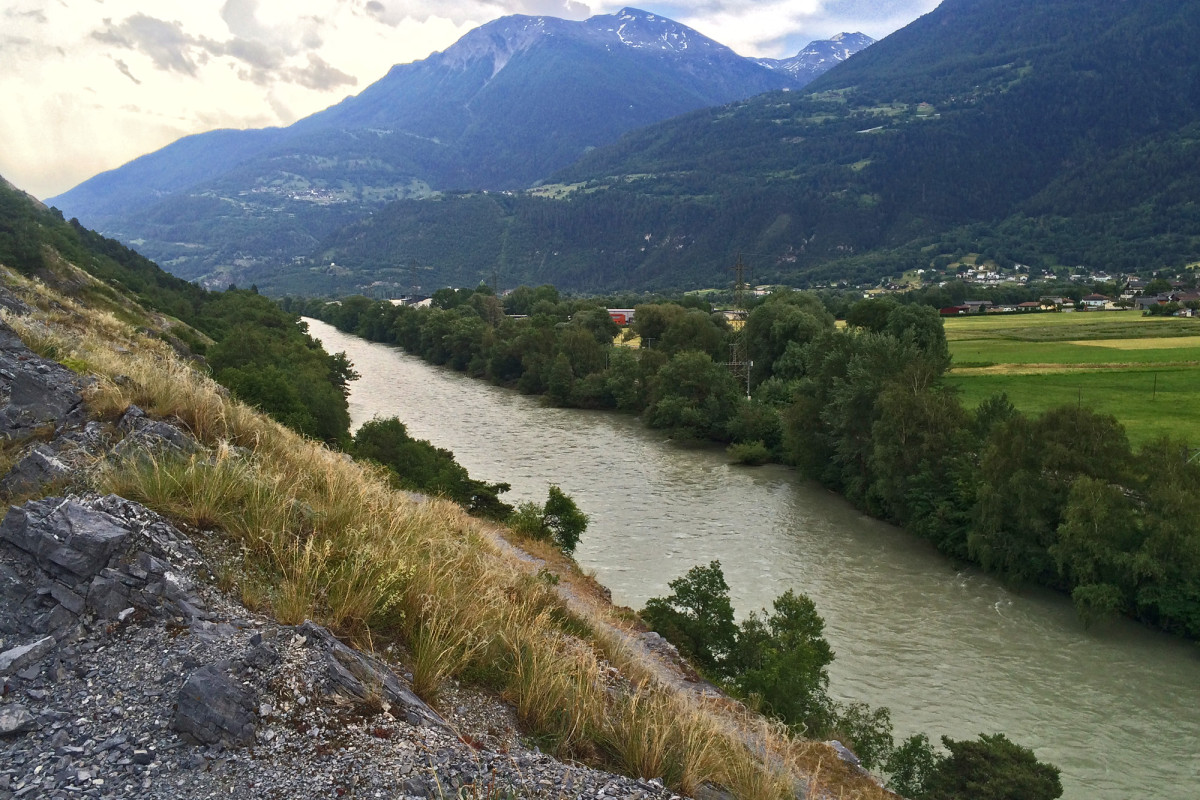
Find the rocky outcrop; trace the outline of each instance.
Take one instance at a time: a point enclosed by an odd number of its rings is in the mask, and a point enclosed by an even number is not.
[[[0,322],[0,438],[21,440],[47,429],[58,430],[71,423],[82,424],[84,417],[83,404],[80,392],[83,380],[57,362],[42,358],[31,352],[7,324]]]

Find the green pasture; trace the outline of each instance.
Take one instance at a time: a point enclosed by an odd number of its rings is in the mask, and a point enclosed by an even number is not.
[[[944,319],[947,338],[951,343],[976,339],[1008,339],[1022,341],[1063,341],[1092,339],[1159,338],[1200,335],[1200,319],[1161,317],[1147,317],[1136,311],[1114,312],[1029,313],[1025,314],[987,314]]]
[[[1002,339],[960,340],[951,344],[955,364],[961,367],[995,365],[1056,365],[1065,369],[1070,365],[1107,365],[1114,368],[1152,364],[1176,366],[1200,366],[1200,337],[1185,337],[1162,340],[1130,337],[1126,339],[1105,340],[1085,340],[1087,344],[1062,341],[1034,342]],[[1165,347],[1147,347],[1160,341],[1173,345]]]
[[[1082,404],[1120,419],[1134,445],[1165,435],[1200,444],[1200,320],[1144,317],[1134,312],[1097,312],[992,316],[947,320],[945,327],[954,363],[946,379],[961,391],[964,405],[969,409],[993,394],[1004,392],[1018,409],[1035,414],[1060,405]]]

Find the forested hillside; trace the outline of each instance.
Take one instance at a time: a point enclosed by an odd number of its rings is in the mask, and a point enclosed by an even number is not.
[[[694,286],[727,283],[727,270],[740,253],[754,264],[756,278],[802,284],[829,279],[873,279],[929,264],[939,254],[978,252],[1002,264],[1085,265],[1112,270],[1146,270],[1200,261],[1197,150],[1200,116],[1200,61],[1191,44],[1200,38],[1200,1],[1096,4],[1082,0],[948,0],[937,9],[796,92],[766,94],[726,108],[703,110],[631,133],[611,147],[597,149],[557,175],[560,194],[509,201],[495,222],[466,229],[485,256],[467,263],[436,245],[449,245],[438,215],[476,219],[482,208],[477,197],[447,198],[436,211],[419,203],[400,203],[327,239],[317,258],[373,277],[379,269],[416,264],[443,283],[470,284],[497,268],[503,285],[550,280],[565,288]],[[426,232],[420,238],[411,233],[419,217]]]

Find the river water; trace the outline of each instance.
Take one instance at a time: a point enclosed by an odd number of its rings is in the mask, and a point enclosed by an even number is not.
[[[308,320],[310,331],[330,352],[345,351],[362,377],[351,385],[350,410],[355,427],[375,416],[397,416],[412,435],[451,450],[474,478],[513,484],[506,501],[544,501],[549,483],[560,485],[592,519],[575,557],[611,589],[616,603],[640,608],[648,598],[668,594],[667,582],[695,565],[719,559],[739,614],[764,607],[789,588],[812,597],[826,623],[826,637],[837,655],[829,671],[833,696],[891,708],[897,739],[918,732],[963,739],[1000,731],[1060,768],[1068,800],[1174,799],[1200,796],[1200,649],[1129,623],[1111,622],[1084,631],[1066,598],[1040,591],[1014,592],[973,569],[958,569],[921,540],[857,512],[839,497],[779,466],[748,468],[729,464],[719,449],[679,447],[624,414],[546,408],[532,398],[429,365],[399,349],[350,337],[319,321]]]

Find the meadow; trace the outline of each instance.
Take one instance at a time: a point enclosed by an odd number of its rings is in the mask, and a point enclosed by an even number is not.
[[[991,395],[1004,391],[1020,410],[1035,414],[1060,405],[1081,404],[1114,416],[1123,423],[1134,446],[1166,435],[1200,445],[1200,409],[1195,402],[1200,393],[1200,320],[1146,317],[1135,311],[1001,315],[946,319],[945,328],[954,362],[947,381],[961,390],[964,406],[973,407]]]

